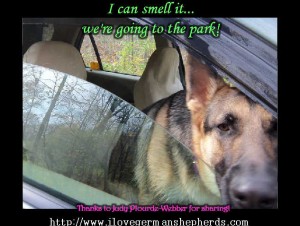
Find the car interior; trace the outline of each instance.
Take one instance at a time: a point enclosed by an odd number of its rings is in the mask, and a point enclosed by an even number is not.
[[[187,49],[191,54],[196,53],[189,45],[165,35],[153,35],[154,41],[154,49],[146,60],[145,67],[140,74],[136,74],[105,69],[102,64],[103,56],[97,49],[93,35],[83,34],[81,27],[85,25],[95,26],[101,23],[109,24],[114,26],[131,24],[132,20],[128,18],[23,18],[23,36],[22,45],[23,63],[36,65],[71,75],[83,80],[106,90],[127,102],[137,108],[133,111],[136,115],[152,104],[181,90],[185,89],[184,78],[185,72],[184,68],[185,56],[183,52]],[[81,191],[89,190],[90,194],[80,193],[87,203],[95,202],[94,197],[101,195],[101,200],[95,200],[99,203],[125,203],[123,197],[113,194],[84,182],[49,169],[33,165],[23,161],[23,171],[34,174],[41,184],[39,192],[29,181],[23,181],[23,197],[30,199],[43,199],[41,208],[74,208],[69,201],[65,202],[61,194],[50,197],[53,191],[47,193],[47,186],[51,188],[54,184],[62,194],[72,191],[74,187]],[[249,51],[244,50],[248,44],[250,49],[256,46],[248,43],[243,43],[243,39],[229,40],[227,35],[224,40],[229,42],[228,46],[224,44],[224,48],[220,50],[221,54],[213,50],[214,46],[210,46],[211,50],[217,56],[205,56],[209,53],[207,44],[199,39],[196,44],[200,43],[202,50],[207,61],[213,64],[215,70],[224,78],[229,74],[234,78],[235,73],[250,78],[247,73],[252,72],[255,68],[249,66],[239,67],[240,60],[228,62],[222,54],[228,53],[223,50],[232,46],[239,46],[231,49],[245,51],[245,56],[250,55],[249,59],[258,59],[266,65],[267,71],[277,71],[266,59],[274,59],[264,54],[269,52],[260,51],[258,56]],[[274,90],[261,86],[269,83],[273,85],[274,81],[262,82],[258,79],[255,84],[249,80],[243,81],[242,77],[237,77],[236,81],[240,82],[241,87],[262,89],[267,96]],[[81,50],[85,39],[89,40],[89,47],[95,56],[92,62],[87,63]],[[106,109],[111,115],[113,104],[118,104],[122,102],[117,98],[110,96],[111,106]],[[118,132],[124,129],[129,123],[121,121],[118,131],[114,135],[115,141],[119,140],[116,135],[121,136]],[[45,175],[59,179],[51,181],[46,179]],[[130,61],[129,55],[123,62],[126,66]],[[230,37],[236,38],[240,33],[232,33]],[[67,186],[58,183],[57,181],[65,181]],[[126,145],[130,147],[130,143],[124,138]],[[127,128],[129,132],[125,131],[130,137],[132,132]],[[47,200],[55,200],[50,205]],[[88,153],[86,149],[82,148],[82,152]],[[59,201],[54,197],[62,197]],[[236,54],[232,59],[239,58]],[[253,65],[256,65],[256,61],[252,60]],[[44,140],[47,135],[44,131]],[[216,63],[210,59],[215,58]],[[253,99],[262,97],[258,95]],[[90,137],[99,135],[95,133]],[[143,138],[147,137],[147,131]],[[197,55],[203,56],[196,51]],[[250,71],[243,71],[245,68]],[[121,190],[118,184],[117,189]],[[74,148],[74,153],[78,150]],[[177,45],[181,42],[182,46]],[[232,31],[228,30],[228,34]],[[234,55],[234,51],[230,54]],[[249,58],[239,57],[243,59]],[[115,62],[107,62],[112,64]],[[224,21],[225,26],[227,21]],[[239,73],[241,71],[246,73]]]
[[[170,40],[160,35],[154,36],[156,48],[148,61],[142,76],[136,76],[108,71],[102,70],[93,70],[89,68],[89,65],[85,65],[79,50],[84,36],[80,28],[84,24],[84,20],[74,19],[37,19],[24,19],[23,23],[23,60],[24,62],[46,67],[67,73],[97,85],[115,94],[119,97],[141,110],[159,100],[169,96],[184,88],[180,79],[179,64],[182,63],[181,56]],[[131,20],[122,18],[102,18],[89,20],[89,24],[96,24],[99,20],[105,23],[114,25],[123,24],[129,24]],[[50,29],[52,33],[50,38],[46,39],[45,36]]]
[[[154,36],[155,45],[155,49],[147,62],[144,70],[140,76],[111,71],[99,70],[92,69],[90,65],[86,65],[80,50],[84,37],[80,27],[85,24],[97,24],[101,21],[108,24],[129,24],[131,20],[122,18],[110,19],[112,18],[89,19],[86,21],[83,19],[69,19],[37,18],[33,19],[27,18],[23,18],[23,62],[27,64],[31,64],[40,66],[68,74],[87,81],[107,90],[141,110],[161,99],[170,96],[183,88],[179,65],[183,63],[179,48],[176,48],[170,40],[163,36]],[[84,190],[88,189],[90,194],[94,193],[93,197],[102,197],[97,203],[126,203],[126,201],[103,191],[91,188],[84,184],[43,168],[39,168],[26,162],[23,163],[24,171],[29,177],[29,183],[27,178],[23,185],[23,195],[25,200],[30,200],[30,203],[25,202],[23,208],[74,208],[68,201],[64,203],[64,196],[58,195],[59,199],[55,196],[51,195],[54,191],[48,192],[48,187],[53,188],[58,190],[64,194],[70,194],[69,186],[65,187],[50,181],[44,178],[57,178],[53,181],[64,181],[64,184],[74,186],[80,190]],[[40,190],[33,186],[30,180],[38,181]],[[87,202],[94,202],[96,199],[88,200],[85,194],[81,198]],[[30,173],[33,169],[35,173]]]

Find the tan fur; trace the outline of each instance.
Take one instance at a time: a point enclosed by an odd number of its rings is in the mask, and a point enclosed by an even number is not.
[[[251,106],[244,95],[238,95],[239,91],[226,85],[218,78],[214,78],[206,65],[190,56],[190,62],[187,68],[187,106],[190,110],[192,115],[193,149],[195,156],[199,159],[198,164],[200,175],[206,185],[212,193],[219,195],[219,190],[213,172],[210,167],[214,168],[216,164],[224,158],[224,148],[219,141],[214,133],[207,136],[204,132],[204,121],[209,111],[209,116],[214,122],[218,122],[223,112],[231,112],[239,118],[243,127],[243,135],[237,136],[230,142],[232,155],[231,160],[233,164],[241,155],[242,150],[259,150],[255,152],[248,151],[247,155],[252,155],[252,159],[257,162],[266,160],[265,155],[275,158],[274,148],[277,144],[277,140],[271,139],[266,135],[264,129],[261,125],[268,127],[273,116],[258,104]],[[262,148],[256,147],[263,144],[267,152],[259,151]]]
[[[228,87],[225,87],[216,93],[210,104],[209,108],[214,110],[210,110],[210,118],[215,121],[220,120],[217,116],[221,112],[225,112],[229,111],[237,115],[243,127],[243,134],[234,138],[231,143],[231,151],[232,159],[231,157],[232,164],[237,161],[240,156],[242,151],[248,150],[248,155],[252,155],[251,160],[255,163],[260,164],[260,161],[265,161],[267,155],[268,155],[275,159],[274,147],[277,143],[277,141],[269,138],[266,134],[262,125],[269,126],[271,118],[271,114],[269,113],[259,105],[250,106],[245,97],[241,95],[237,96],[236,95],[238,91],[236,89],[232,89]],[[197,123],[194,127],[194,147],[197,153],[197,156],[213,168],[224,157],[224,149],[219,142],[215,134],[210,134],[209,136],[205,136],[203,129],[203,122],[199,119],[192,122]],[[212,182],[212,177],[208,176],[209,170],[205,164],[199,164],[201,178],[209,179],[209,181],[204,180],[208,187],[214,192],[218,191],[216,183]],[[256,150],[261,150],[258,146],[263,145],[265,148],[266,152]],[[204,116],[197,114],[202,119]]]
[[[184,161],[180,158],[175,158],[175,163],[180,168],[179,181],[176,177],[173,170],[173,163],[166,150],[166,146],[167,142],[170,138],[168,132],[163,127],[167,127],[167,114],[168,106],[164,105],[156,116],[156,121],[159,125],[154,126],[153,135],[148,148],[147,157],[148,160],[147,165],[149,169],[149,186],[150,193],[160,194],[162,195],[168,191],[175,197],[180,197],[184,200],[191,200],[187,204],[191,202],[201,204],[207,203],[218,204],[220,199],[218,194],[211,194],[206,185],[201,180],[201,178],[192,178],[189,174],[188,169]],[[140,193],[139,195],[141,204],[154,203],[153,196],[145,191],[148,189],[140,189]],[[168,197],[165,197],[166,202],[172,202],[172,196]],[[203,194],[200,197],[199,194]]]
[[[238,117],[240,121],[240,125],[242,126],[241,130],[243,130],[243,136],[236,136],[232,144],[232,152],[233,156],[232,161],[234,162],[237,160],[241,153],[238,153],[244,148],[240,148],[242,145],[255,149],[255,145],[261,145],[263,142],[266,149],[268,155],[274,157],[275,156],[274,152],[275,148],[274,147],[277,143],[265,135],[265,129],[269,126],[272,115],[259,105],[256,104],[251,107],[245,97],[241,95],[237,95],[239,91],[228,87],[224,87],[224,88],[217,92],[213,99],[211,101],[209,108],[214,110],[210,110],[210,118],[215,121],[219,121],[219,118],[217,116],[219,112],[226,112],[230,111]],[[206,159],[203,155],[202,157],[209,163],[213,165],[219,160],[216,157],[222,158],[222,147],[218,146],[218,144],[215,144],[215,151],[209,155],[214,156],[214,160],[210,159]],[[259,159],[259,153],[253,152],[255,158]],[[205,138],[202,138],[203,142],[205,146]],[[266,128],[263,128],[264,124]]]
[[[212,156],[213,151],[212,153],[208,150],[217,148],[212,145],[209,145],[209,142],[206,142],[207,147],[204,147],[208,151],[204,153],[204,152],[200,151],[204,149],[204,148],[200,146],[202,145],[202,140],[206,138],[205,137],[202,130],[201,129],[203,122],[203,115],[199,114],[192,113],[192,120],[193,150],[196,157],[200,176],[202,179],[205,185],[209,190],[211,192],[215,195],[219,197],[220,197],[220,194],[215,178],[214,170],[210,168],[214,166],[209,163],[211,163],[211,159],[215,158],[217,156]]]
[[[168,112],[169,107],[168,103],[161,107],[156,116],[155,121],[160,125],[155,125],[152,134],[146,156],[140,155],[140,159],[146,157],[148,170],[145,170],[145,166],[138,164],[135,170],[135,177],[138,182],[140,191],[139,198],[141,204],[149,204],[154,203],[157,199],[161,202],[172,203],[175,201],[183,201],[180,203],[207,204],[220,204],[220,190],[216,180],[215,166],[219,163],[227,156],[229,163],[233,165],[244,155],[255,165],[260,165],[262,161],[270,159],[275,159],[276,153],[277,139],[272,139],[266,132],[270,126],[272,115],[259,105],[251,102],[236,89],[228,86],[218,77],[214,77],[207,66],[195,59],[190,57],[190,63],[187,67],[186,80],[187,85],[186,100],[186,107],[190,110],[191,116],[191,131],[192,141],[190,146],[195,157],[199,176],[191,175],[189,167],[185,161],[178,153],[180,150],[167,145],[169,140],[173,138],[161,127],[176,126],[169,123]],[[239,131],[226,139],[221,141],[216,126],[223,122],[225,113],[233,114],[238,120]],[[209,133],[205,131],[204,126],[206,118],[214,127]],[[176,138],[186,145],[185,141],[179,140],[186,138],[174,129]],[[179,169],[176,176],[174,170],[174,165]],[[172,158],[171,160],[168,151],[172,152]],[[144,178],[148,173],[148,181]],[[231,153],[225,153],[225,150]]]
[[[169,158],[168,154],[165,150],[166,142],[167,142],[165,130],[159,126],[155,126],[153,133],[154,135],[150,142],[148,150],[148,157],[149,177],[150,181],[153,186],[152,189],[159,191],[161,187],[167,187],[174,182],[173,174],[172,169],[172,164]],[[156,120],[161,126],[166,127],[167,125],[167,106],[163,106],[161,110],[157,116]],[[157,166],[159,166],[161,170],[157,170]]]

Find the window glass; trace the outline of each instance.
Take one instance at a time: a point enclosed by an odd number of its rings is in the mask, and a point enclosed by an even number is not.
[[[45,24],[43,27],[43,35],[42,40],[45,41],[51,41],[52,38],[54,33],[54,28],[53,24]]]
[[[72,76],[42,67],[24,63],[23,70],[23,173],[24,179],[47,187],[56,196],[60,194],[82,203],[89,204],[104,204],[137,203],[138,192],[133,182],[133,174],[135,150],[143,150],[147,148],[153,129],[161,130],[160,134],[164,134],[171,144],[184,149],[185,147],[161,127],[153,122],[150,118],[140,111],[111,93],[97,86]]]
[[[249,29],[253,31],[257,34],[269,41],[275,45],[277,45],[277,18],[232,18]]]
[[[93,36],[99,52],[103,68],[103,70],[108,71],[141,76],[151,55],[156,48],[155,43],[154,36],[149,34],[148,38],[144,39],[140,39],[135,35],[125,35],[120,39],[116,39],[111,35],[105,35],[99,34]],[[89,36],[85,35],[82,45],[80,50],[84,60],[86,66],[90,68],[90,62],[97,62],[96,54],[95,53]]]

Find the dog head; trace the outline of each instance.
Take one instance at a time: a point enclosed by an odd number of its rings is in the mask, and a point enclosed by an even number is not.
[[[276,208],[277,202],[277,120],[267,111],[260,105],[251,100],[235,88],[231,88],[211,72],[208,67],[195,58],[190,57],[187,69],[186,81],[187,87],[187,106],[191,112],[192,119],[193,143],[193,151],[198,163],[198,167],[200,176],[207,188],[216,195],[220,195],[224,204],[229,204],[234,208]]]

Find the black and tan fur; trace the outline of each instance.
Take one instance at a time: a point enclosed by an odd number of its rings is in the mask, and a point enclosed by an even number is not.
[[[181,91],[157,103],[146,109],[146,113],[167,130],[188,148],[181,148],[158,126],[154,127],[147,151],[142,153],[138,153],[138,160],[135,169],[135,178],[140,192],[139,199],[142,204],[158,203],[203,204],[215,204],[219,203],[230,204],[235,208],[274,208],[277,203],[277,132],[276,121],[271,114],[258,104],[252,101],[235,88],[231,88],[211,72],[207,66],[194,58],[190,57],[189,65],[186,77],[187,91]]]

